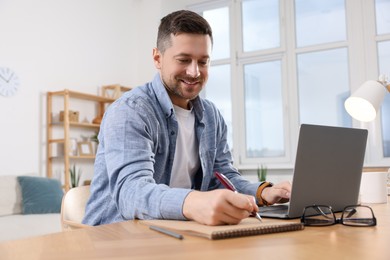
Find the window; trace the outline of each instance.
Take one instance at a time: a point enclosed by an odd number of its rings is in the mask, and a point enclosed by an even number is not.
[[[230,57],[230,47],[229,40],[230,36],[229,23],[229,11],[228,7],[221,7],[223,8],[218,8],[210,10],[204,11],[203,14],[204,18],[208,21],[213,31],[213,38],[214,42],[213,46],[212,57],[213,60],[217,60]]]
[[[385,157],[390,157],[390,95],[387,94],[381,108],[382,135],[383,155]],[[382,42],[379,42],[378,45],[379,69],[380,73],[385,75],[390,76],[390,41],[386,41]]]
[[[344,100],[349,97],[348,66],[348,50],[345,43],[346,37],[346,16],[344,0],[313,0],[309,1],[305,0],[295,0],[295,6],[296,28],[296,40],[298,87],[299,111],[299,123],[322,124],[336,126],[352,126],[352,121],[347,114],[344,108]],[[314,50],[301,48],[301,47],[321,45]],[[334,48],[338,45],[329,45],[337,42],[340,47]]]
[[[321,124],[336,126],[352,126],[352,121],[344,108],[344,102],[349,96],[348,67],[347,50],[345,47],[336,49],[298,54],[297,60],[298,78],[298,88],[300,119],[300,123]]]
[[[390,9],[390,0],[375,0],[376,26],[378,56],[379,70],[378,75],[382,74],[386,75],[390,78],[390,21],[389,17]],[[384,157],[390,157],[390,95],[386,95],[383,103],[381,109],[382,140],[383,154]]]
[[[271,167],[287,167],[293,165],[299,126],[303,123],[350,127],[368,127],[351,119],[344,109],[344,102],[357,87],[356,81],[363,82],[382,73],[390,76],[390,0],[219,0],[215,0],[193,5],[189,7],[203,15],[212,25],[214,36],[214,44],[209,81],[203,95],[214,102],[220,109],[228,125],[229,131],[229,143],[234,153],[235,161],[238,167],[253,169],[264,162]],[[372,154],[368,156],[368,163],[378,165],[389,157],[387,163],[390,163],[390,95],[387,95],[381,111],[381,129],[375,128],[369,133],[375,135],[382,134],[382,140],[370,142],[368,151],[374,151],[382,141],[383,155]]]
[[[279,4],[278,0],[246,0],[242,2],[242,27],[243,51],[246,52],[268,49],[278,47],[280,46],[280,33]]]
[[[227,6],[217,7],[216,6],[200,12],[209,23],[213,31],[213,38],[214,42],[212,52],[212,65],[209,72],[209,79],[206,87],[202,94],[204,96],[213,101],[220,111],[228,127],[228,142],[230,149],[233,149],[232,101],[231,92],[231,86],[232,78],[230,77],[231,73],[230,62],[230,32],[229,7]]]
[[[273,157],[285,156],[284,138],[282,93],[281,74],[281,62],[278,60],[244,65],[245,105],[246,153],[246,157],[250,158]]]
[[[295,3],[296,31],[296,37],[297,47],[309,46],[312,45],[328,43],[342,41],[346,41],[346,18],[344,0],[300,0],[296,0]]]
[[[209,71],[209,78],[207,86],[205,89],[205,96],[212,97],[213,103],[217,106],[221,113],[228,127],[228,143],[230,148],[234,147],[233,146],[232,125],[232,115],[231,90],[231,79],[226,75],[230,75],[230,65],[222,65],[212,66]]]
[[[388,0],[376,0],[375,3],[376,23],[376,29],[377,35],[389,34],[390,32],[390,22],[389,17],[390,5],[390,1]]]

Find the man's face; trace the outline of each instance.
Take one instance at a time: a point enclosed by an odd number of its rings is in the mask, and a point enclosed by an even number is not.
[[[159,69],[161,77],[172,101],[172,103],[183,108],[188,109],[188,102],[198,96],[203,87],[206,83],[208,78],[208,70],[210,62],[211,48],[211,41],[209,35],[193,34],[183,33],[175,36],[171,35],[171,46],[166,49],[164,53],[162,53],[157,49],[153,49],[154,62],[157,69]]]

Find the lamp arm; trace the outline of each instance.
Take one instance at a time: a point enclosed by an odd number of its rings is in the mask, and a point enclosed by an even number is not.
[[[390,84],[386,84],[388,85],[385,85],[385,87],[389,93],[390,91]]]
[[[387,76],[383,74],[381,74],[378,79],[378,82],[382,84],[388,91],[389,93],[390,91],[390,84],[387,80]]]

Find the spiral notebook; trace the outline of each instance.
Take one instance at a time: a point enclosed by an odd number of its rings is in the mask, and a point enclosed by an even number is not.
[[[265,222],[261,222],[254,218],[246,218],[236,225],[210,226],[200,224],[194,221],[163,220],[141,220],[140,223],[150,226],[156,226],[185,235],[199,236],[213,240],[231,238],[266,234],[273,233],[293,231],[303,230],[304,228],[303,224],[296,222],[278,221],[262,220]]]

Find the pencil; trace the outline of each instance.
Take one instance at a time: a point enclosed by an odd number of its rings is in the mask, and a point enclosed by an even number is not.
[[[157,231],[164,234],[181,240],[181,239],[185,238],[182,235],[166,229],[160,227],[154,226],[150,226],[149,228],[153,230]]]

